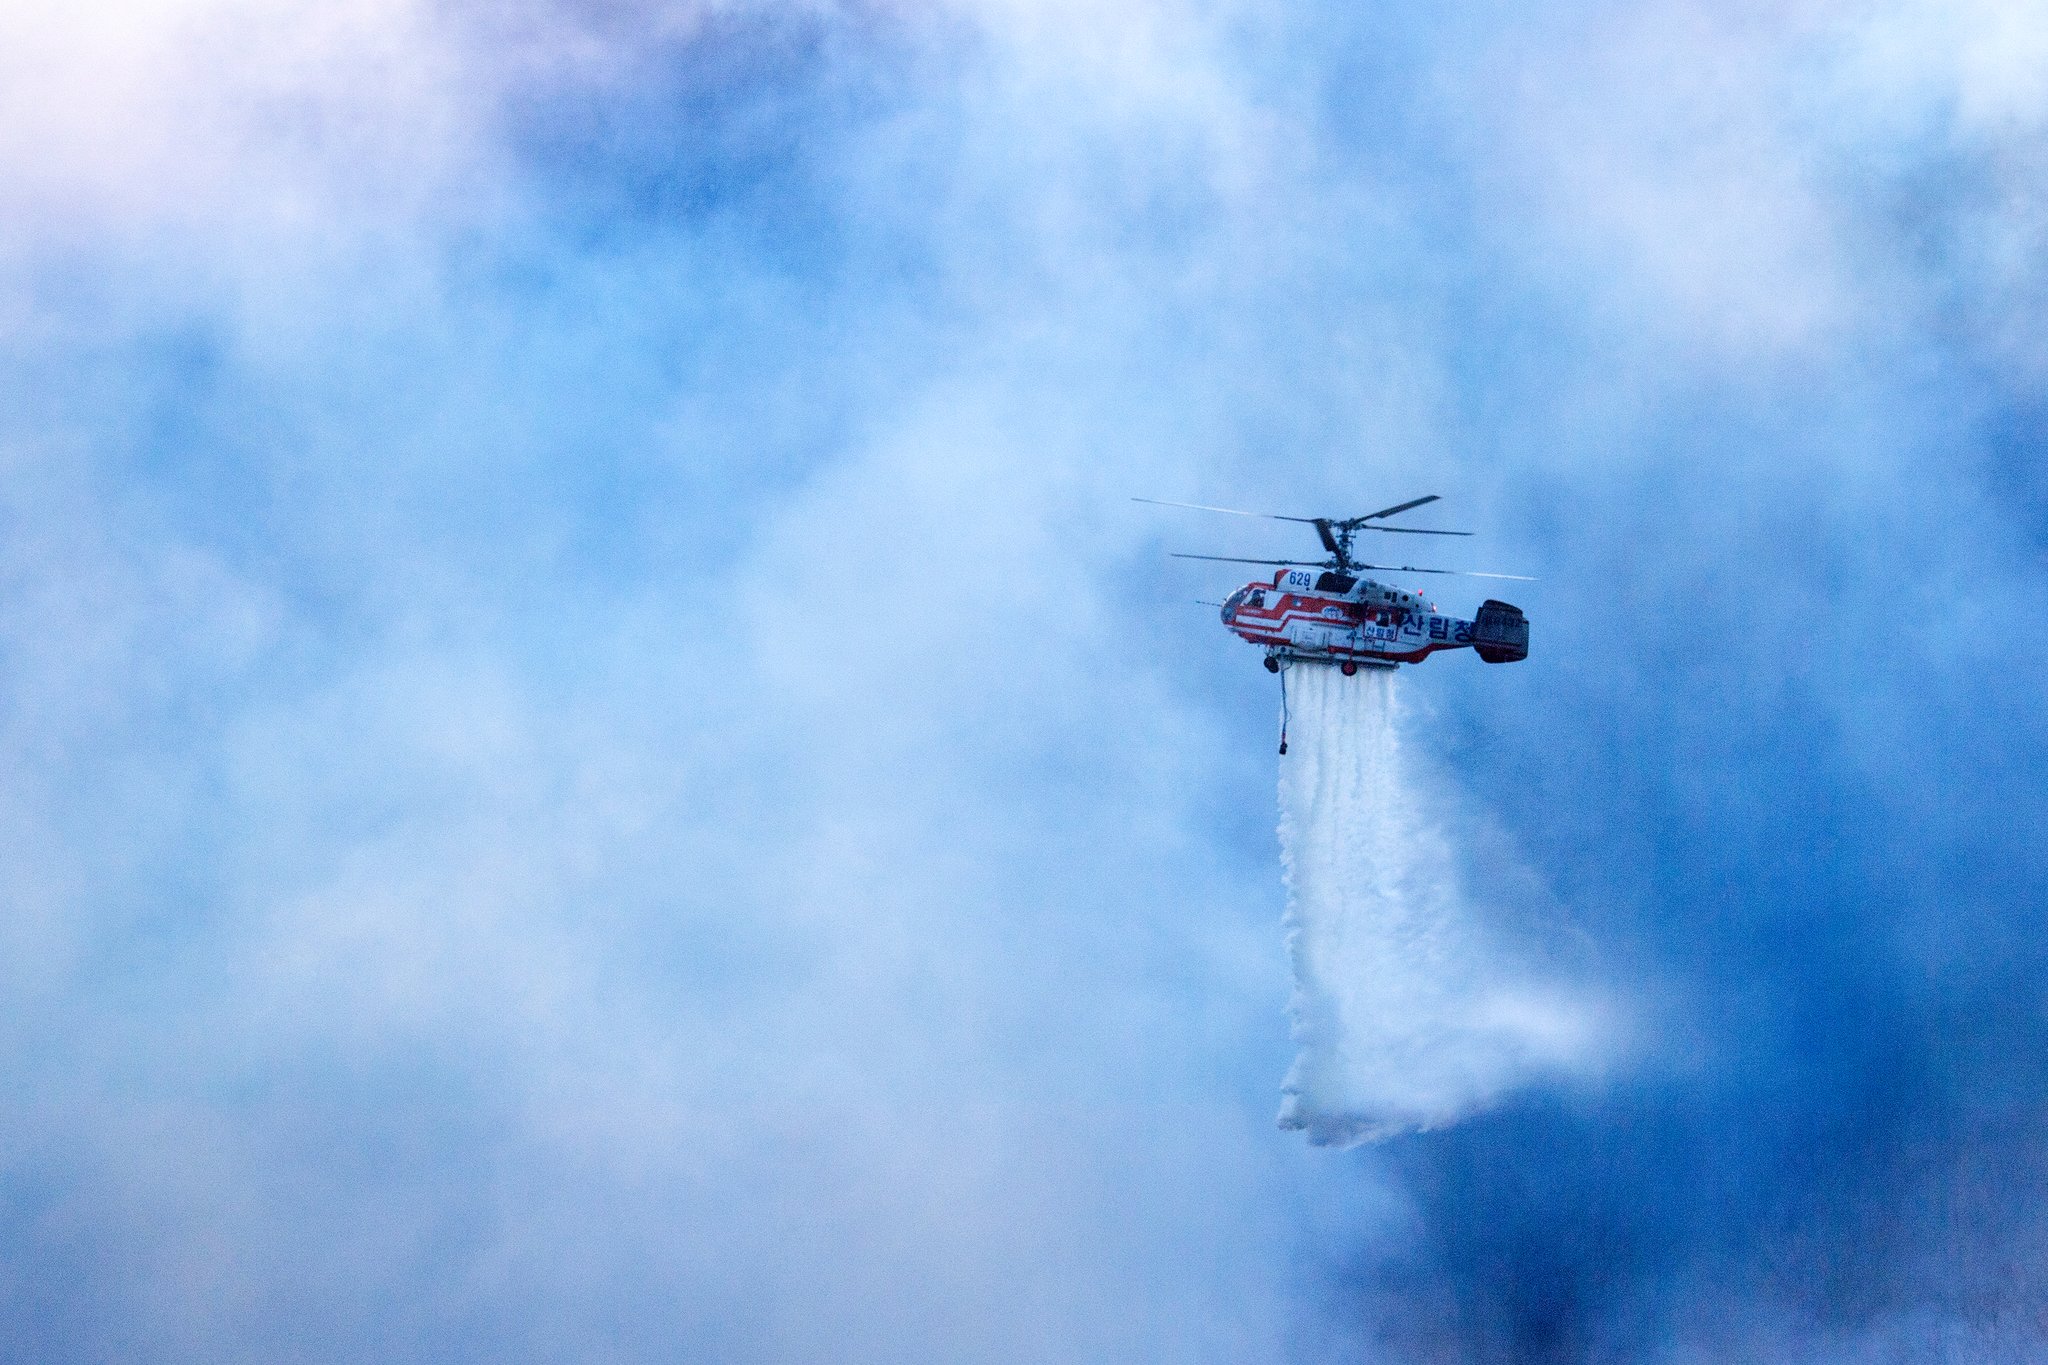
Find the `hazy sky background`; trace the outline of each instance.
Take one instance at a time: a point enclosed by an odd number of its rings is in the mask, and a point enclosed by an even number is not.
[[[0,10],[0,1040],[0,1340],[33,1360],[2025,1361],[2048,1342],[2048,952],[2041,945],[2048,395],[2048,10],[2036,4],[1483,5],[934,0],[933,4],[116,0]],[[1508,669],[1447,655],[1403,678],[1410,749],[1491,933],[1560,943],[1628,1009],[1603,1066],[1442,1131],[1333,1154],[1273,1126],[1288,1042],[1270,677],[1193,602],[1242,581],[1163,552],[1293,553],[1286,530],[1131,505],[1132,494],[1341,515],[1431,492],[1474,537],[1430,562],[1530,574],[1531,659]]]

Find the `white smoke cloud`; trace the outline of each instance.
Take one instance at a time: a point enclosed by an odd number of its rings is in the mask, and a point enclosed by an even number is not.
[[[1091,313],[1055,250],[1053,288],[1030,298],[966,244],[936,324],[868,280],[799,279],[673,221],[617,256],[522,233],[535,211],[498,98],[511,58],[436,7],[359,4],[297,21],[265,6],[168,6],[39,25],[10,10],[4,142],[7,311],[43,329],[50,369],[14,333],[0,417],[9,473],[3,591],[8,1063],[35,1097],[0,1120],[11,1168],[52,1210],[10,1246],[37,1266],[105,1237],[78,1319],[8,1299],[8,1335],[45,1360],[113,1353],[251,1360],[324,1350],[364,1358],[641,1356],[776,1360],[1282,1358],[1296,1301],[1285,1276],[1297,1191],[1324,1178],[1275,1151],[1259,1113],[1278,1063],[1255,1066],[1257,1104],[1235,1101],[1249,1039],[1276,1036],[1283,977],[1257,880],[1206,844],[1200,804],[1220,790],[1215,717],[1159,671],[1125,666],[1114,606],[1131,530],[1101,513],[1126,476],[1154,487],[1182,457],[1122,413],[1130,339],[1110,296]],[[572,73],[595,89],[635,68],[606,58],[675,16],[648,12]],[[842,172],[908,225],[920,195],[867,181],[869,145]],[[957,91],[902,94],[911,116],[958,127]],[[567,84],[536,37],[525,95],[543,104]],[[977,146],[961,179],[1030,201]],[[44,289],[78,260],[87,308]],[[992,119],[976,133],[1029,145],[1029,128]],[[1074,221],[1090,243],[1114,208]]]
[[[1384,1217],[1305,1225],[1359,1170],[1308,1164],[1267,1130],[1284,988],[1264,811],[1263,674],[1185,605],[1187,580],[1131,571],[1150,526],[1109,513],[1128,492],[1332,505],[1425,468],[1479,486],[1502,474],[1445,436],[1459,392],[1426,294],[1447,278],[1404,199],[1329,136],[1318,13],[1276,37],[1259,7],[1194,3],[890,6],[190,3],[10,8],[0,19],[0,305],[10,326],[5,574],[8,1059],[31,1097],[0,1121],[52,1194],[34,1248],[110,1227],[101,1328],[75,1324],[71,1353],[277,1359],[306,1320],[361,1358],[476,1351],[747,1359],[1283,1359],[1309,1303],[1294,1271],[1303,1238],[1384,1230]],[[1478,168],[1505,235],[1546,225],[1490,267],[1650,319],[1678,352],[1807,359],[1868,315],[1808,140],[1744,74],[1784,36],[1665,10],[1532,48],[1429,162]],[[1331,1141],[1449,1122],[1529,1084],[1596,1073],[1614,1049],[1600,997],[1531,942],[1406,760],[1393,711],[1341,749],[1344,802],[1303,791],[1291,841],[1308,1029],[1289,1111]],[[519,129],[554,99],[622,96],[719,46],[747,18],[817,20],[820,42],[767,53],[850,67],[817,101],[832,140],[808,239],[772,204],[723,237],[676,208],[624,244],[538,230],[557,191]],[[1957,62],[1987,128],[2033,116],[2026,69],[1974,38]],[[143,341],[191,330],[216,343],[218,375],[161,377]],[[1588,439],[1539,466],[1556,477],[1655,457]],[[616,135],[662,155],[701,141],[686,109]],[[762,160],[817,153],[766,111]],[[1637,401],[1604,375],[1559,402]],[[184,442],[150,437],[166,414],[198,423]],[[80,492],[24,474],[77,465]]]

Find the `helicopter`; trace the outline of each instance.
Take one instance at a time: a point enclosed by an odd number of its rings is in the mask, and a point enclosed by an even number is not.
[[[1434,603],[1415,593],[1362,576],[1366,572],[1432,574],[1529,581],[1525,576],[1362,563],[1353,556],[1353,542],[1360,531],[1463,536],[1472,533],[1382,524],[1388,519],[1441,499],[1434,493],[1361,516],[1346,518],[1288,516],[1145,498],[1132,499],[1149,504],[1313,525],[1328,556],[1324,560],[1256,559],[1196,554],[1174,554],[1183,559],[1277,566],[1271,580],[1248,583],[1219,603],[1223,625],[1241,638],[1264,649],[1266,670],[1277,673],[1293,663],[1334,664],[1348,677],[1362,668],[1391,670],[1404,663],[1417,663],[1439,650],[1471,647],[1485,663],[1517,662],[1528,657],[1528,620],[1516,606],[1492,599],[1484,600],[1470,621],[1442,614]]]

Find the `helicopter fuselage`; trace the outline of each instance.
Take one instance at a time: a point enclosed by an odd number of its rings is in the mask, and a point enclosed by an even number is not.
[[[1222,623],[1242,639],[1266,649],[1269,668],[1290,661],[1337,663],[1349,672],[1358,667],[1391,667],[1417,662],[1440,650],[1473,647],[1486,662],[1511,662],[1527,657],[1528,626],[1520,611],[1506,603],[1487,601],[1471,621],[1446,615],[1417,594],[1335,569],[1287,568],[1275,573],[1271,582],[1251,582],[1230,595],[1221,606]]]

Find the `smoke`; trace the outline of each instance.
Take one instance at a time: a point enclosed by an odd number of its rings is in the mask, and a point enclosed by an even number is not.
[[[1294,744],[1280,763],[1280,839],[1289,895],[1286,923],[1295,976],[1292,1012],[1299,1053],[1283,1088],[1282,1126],[1302,1130],[1317,1144],[1348,1145],[1453,1123],[1532,1079],[1584,1071],[1596,1059],[1604,1030],[1596,1007],[1533,970],[1523,954],[1498,941],[1464,891],[1457,850],[1404,762],[1398,684],[1392,671],[1368,670],[1348,678],[1332,667],[1304,666],[1287,673]]]
[[[2039,1359],[2048,1282],[2048,956],[2045,659],[2029,630],[2047,590],[2048,10],[1998,4],[1506,6],[826,0],[122,1],[0,13],[0,896],[0,1044],[14,1101],[0,1117],[0,1340],[32,1359],[1621,1361]],[[1402,677],[1408,717],[1353,680],[1344,765],[1306,703],[1288,769],[1298,793],[1304,1059],[1289,1109],[1333,1140],[1450,1124],[1334,1160],[1269,1122],[1288,1054],[1259,674],[1187,599],[1214,593],[1155,551],[1279,552],[1268,540],[1192,544],[1125,513],[1130,492],[1302,512],[1441,491],[1494,568],[1532,573],[1539,656],[1505,671],[1454,659]]]

